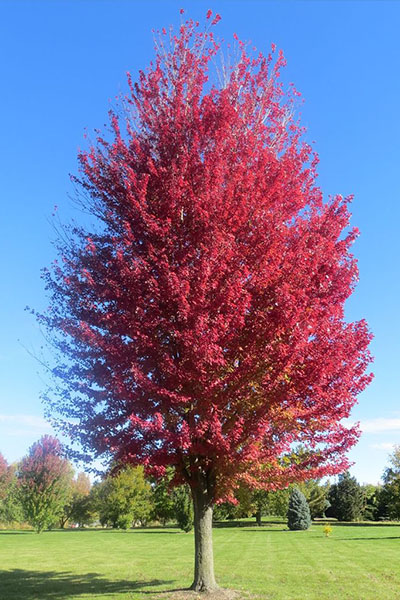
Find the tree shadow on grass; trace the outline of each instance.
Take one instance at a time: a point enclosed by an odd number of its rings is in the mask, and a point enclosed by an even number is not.
[[[47,534],[54,533],[68,535],[75,535],[85,533],[93,534],[97,533],[104,534],[118,534],[122,535],[129,534],[141,534],[139,533],[147,534],[166,535],[164,534],[173,535],[179,535],[185,532],[176,529],[178,528],[165,529],[143,528],[134,528],[125,530],[119,529],[92,529],[88,528],[86,529],[73,528],[69,529],[61,529],[45,530],[40,534],[41,538]],[[13,531],[0,531],[0,536],[13,535],[29,535],[34,536],[39,535],[33,530],[17,530]]]
[[[78,574],[70,572],[42,571],[31,571],[19,569],[15,569],[7,571],[0,571],[0,597],[5,600],[61,600],[66,598],[70,599],[82,596],[89,599],[92,595],[97,597],[103,595],[128,593],[130,598],[132,593],[155,594],[157,590],[150,591],[146,588],[159,586],[173,583],[173,579],[168,581],[155,579],[151,580],[110,580],[97,573]]]
[[[14,531],[0,531],[0,536],[7,535],[24,535],[37,533],[32,530],[16,530]]]
[[[400,527],[400,522],[386,521],[373,521],[367,522],[363,521],[359,522],[350,522],[331,520],[321,520],[319,521],[313,521],[312,524],[317,526],[324,525],[330,525],[334,527],[368,527],[373,528],[396,527]]]
[[[184,532],[180,531],[165,529],[143,528],[132,528],[124,530],[115,528],[103,529],[81,529],[76,528],[72,529],[56,530],[58,532],[64,534],[77,534],[85,532],[90,533],[94,533],[98,532],[102,534],[119,534],[123,535],[128,534],[137,534],[141,533],[148,534],[161,534],[176,535]]]
[[[400,536],[386,536],[384,537],[340,537],[342,538],[337,537],[333,538],[333,537],[330,539],[335,539],[335,541],[368,541],[372,540],[376,541],[395,540],[399,540]]]
[[[271,533],[282,533],[290,531],[287,527],[285,528],[280,529],[264,527],[259,527],[261,528],[243,528],[243,532],[246,533],[264,533],[262,534]]]
[[[244,528],[242,527],[250,528],[248,527],[261,528],[259,529],[270,527],[271,525],[275,525],[286,526],[286,522],[281,520],[273,520],[263,521],[260,527],[255,520],[249,521],[231,520],[233,521],[213,521],[213,528]]]

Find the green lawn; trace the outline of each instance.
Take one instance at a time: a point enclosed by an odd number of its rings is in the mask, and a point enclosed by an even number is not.
[[[166,591],[186,587],[191,583],[193,554],[193,534],[186,534],[175,529],[145,529],[124,532],[111,530],[63,531],[44,532],[40,535],[30,532],[0,532],[0,600],[61,600],[65,599],[116,600],[150,600],[168,598]],[[214,528],[216,575],[221,586],[250,592],[254,597],[277,600],[321,600],[325,599],[390,600],[400,599],[400,525],[344,526],[335,524],[331,538],[324,538],[321,525],[314,525],[308,532],[286,532],[284,524],[268,524],[260,528],[253,526]]]

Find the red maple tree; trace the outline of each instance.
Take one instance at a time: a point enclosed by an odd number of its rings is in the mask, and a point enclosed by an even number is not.
[[[128,77],[130,90],[117,113],[110,113],[111,131],[80,155],[82,204],[97,220],[98,228],[71,227],[67,241],[58,243],[62,262],[44,274],[52,296],[51,309],[40,317],[64,357],[53,371],[60,379],[57,396],[50,400],[53,414],[59,414],[73,437],[79,439],[88,454],[111,456],[118,463],[141,464],[161,475],[168,464],[176,468],[176,482],[186,481],[191,487],[195,511],[195,590],[215,588],[211,539],[212,506],[229,495],[239,481],[272,489],[286,486],[289,482],[337,473],[349,466],[344,453],[357,441],[357,429],[342,424],[371,375],[367,375],[369,335],[365,321],[345,323],[343,307],[357,280],[356,262],[349,250],[358,232],[349,228],[348,198],[336,196],[325,203],[316,182],[316,156],[302,139],[303,131],[292,115],[296,91],[285,94],[278,77],[284,64],[283,54],[252,57],[235,35],[239,57],[232,68],[221,66],[219,84],[212,80],[212,61],[221,54],[210,27],[200,33],[197,24],[188,20],[177,33],[161,31],[155,63],[134,82]]]

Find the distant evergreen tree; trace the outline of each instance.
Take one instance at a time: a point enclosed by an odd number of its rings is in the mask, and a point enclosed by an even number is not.
[[[311,524],[311,519],[310,510],[306,499],[303,493],[297,488],[293,488],[290,495],[288,513],[287,511],[288,525],[289,529],[294,530],[305,530],[309,528]]]
[[[349,472],[345,472],[339,476],[338,483],[331,486],[328,499],[331,505],[326,513],[328,516],[336,518],[340,521],[355,521],[361,518],[364,507],[364,493],[362,488],[354,476],[352,478]]]

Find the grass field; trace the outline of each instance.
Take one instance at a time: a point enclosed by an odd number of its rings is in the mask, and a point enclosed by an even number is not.
[[[285,525],[269,523],[260,528],[252,526],[221,528],[214,529],[214,544],[217,579],[221,586],[249,592],[253,597],[274,600],[400,600],[400,525],[341,526],[335,524],[331,538],[324,538],[321,525],[315,525],[307,532],[285,531]],[[79,599],[102,600],[160,600],[168,598],[167,591],[186,587],[191,583],[193,555],[193,534],[186,534],[176,529],[159,529],[154,528],[128,531],[96,530],[73,530],[45,532],[40,535],[30,532],[0,532],[0,600],[56,600]]]

